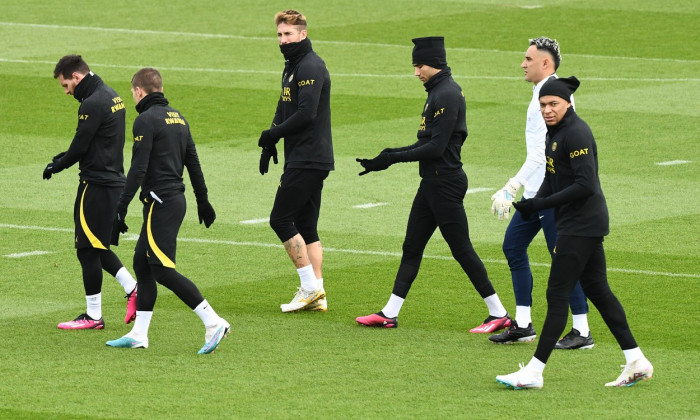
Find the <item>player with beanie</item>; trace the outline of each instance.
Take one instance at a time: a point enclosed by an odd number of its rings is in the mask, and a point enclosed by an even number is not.
[[[597,146],[589,126],[575,113],[569,99],[579,85],[579,80],[573,76],[565,79],[550,79],[542,87],[539,94],[540,108],[547,127],[546,155],[547,163],[545,178],[535,197],[512,204],[525,217],[532,217],[538,210],[554,208],[558,233],[556,248],[552,262],[547,291],[548,308],[542,332],[533,358],[516,373],[496,376],[497,381],[513,388],[542,388],[544,367],[560,335],[565,328],[568,309],[568,297],[578,279],[586,295],[596,307],[623,351],[626,361],[622,374],[605,386],[629,386],[652,377],[653,368],[638,346],[630,330],[623,307],[608,285],[603,240],[609,231],[608,211],[598,175],[598,159]]]
[[[452,253],[486,304],[490,314],[481,325],[469,331],[475,333],[488,333],[505,328],[511,323],[508,315],[489,279],[484,265],[471,244],[467,220],[463,202],[468,186],[467,177],[462,167],[461,150],[467,136],[466,113],[466,103],[462,89],[453,79],[447,63],[443,37],[414,38],[413,61],[414,73],[423,83],[428,94],[417,134],[418,141],[409,146],[385,149],[373,159],[356,159],[364,169],[359,175],[387,169],[390,165],[401,162],[419,162],[419,173],[422,178],[410,212],[401,261],[388,302],[380,312],[355,318],[360,325],[392,328],[398,325],[397,319],[399,312],[413,282],[417,276],[425,247],[435,230],[439,228]]]

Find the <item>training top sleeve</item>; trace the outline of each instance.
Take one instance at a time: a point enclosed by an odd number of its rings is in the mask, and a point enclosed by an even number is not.
[[[208,192],[198,156],[194,142],[190,133],[187,143],[184,164],[187,169],[197,202],[206,201],[208,200]]]
[[[273,138],[282,138],[300,131],[309,124],[311,124],[316,116],[322,90],[325,80],[325,75],[321,66],[315,62],[310,60],[301,62],[294,78],[298,81],[297,102],[297,110],[288,118],[280,124],[275,125],[270,129],[270,133]],[[280,108],[278,104],[278,113]]]
[[[55,163],[54,168],[58,171],[68,168],[80,160],[87,151],[90,145],[98,131],[102,122],[103,114],[102,110],[97,104],[90,100],[87,100],[81,104],[78,113],[78,123],[74,137],[66,153]]]

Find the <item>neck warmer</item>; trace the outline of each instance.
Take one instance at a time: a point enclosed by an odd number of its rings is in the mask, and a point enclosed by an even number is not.
[[[424,85],[426,91],[429,91],[444,79],[451,77],[451,68],[447,66],[439,72],[428,80]]]
[[[311,42],[309,38],[305,38],[305,39],[299,42],[280,45],[280,49],[283,55],[287,61],[294,62],[296,61],[308,53],[312,51],[312,47]]]
[[[164,96],[163,92],[152,92],[142,99],[135,107],[139,114],[147,110],[152,106],[157,105],[161,105],[166,106],[170,103]]]
[[[94,73],[90,72],[84,76],[84,77],[78,84],[75,88],[74,93],[74,98],[81,103],[85,100],[84,99],[91,95],[100,84],[102,84],[102,79]]]

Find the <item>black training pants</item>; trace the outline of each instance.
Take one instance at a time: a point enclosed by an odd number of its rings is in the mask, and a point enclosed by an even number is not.
[[[495,291],[488,277],[485,267],[470,242],[468,224],[463,202],[467,189],[468,183],[466,175],[462,169],[457,172],[447,175],[422,179],[414,200],[409,217],[405,239],[403,245],[403,253],[392,293],[402,298],[406,298],[408,292],[418,273],[424,249],[437,227],[449,246],[453,256],[459,263],[482,298],[493,295]]]
[[[629,328],[623,307],[611,290],[607,281],[605,256],[602,237],[582,237],[559,235],[556,244],[549,277],[547,292],[548,309],[541,336],[534,356],[545,364],[566,326],[568,313],[569,297],[577,279],[580,279],[580,283],[586,296],[599,311],[603,319],[623,350],[635,348],[637,344]]]

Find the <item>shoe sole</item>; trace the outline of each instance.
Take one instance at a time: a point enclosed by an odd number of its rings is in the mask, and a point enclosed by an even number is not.
[[[281,303],[280,308],[283,313],[292,313],[297,312],[301,310],[305,310],[308,306],[318,301],[318,300],[326,297],[326,293],[322,293],[317,297],[303,306],[295,309],[289,309],[285,310],[285,306],[289,306],[291,304],[282,304]],[[309,310],[313,310],[315,309],[311,309]]]
[[[517,339],[518,340],[504,341],[500,341],[502,342],[490,340],[492,343],[505,345],[521,343],[529,343],[533,342],[536,338],[536,335],[533,336],[525,337]]]
[[[80,327],[78,328],[64,327],[59,326],[56,328],[60,329],[65,330],[89,330],[91,329],[96,330],[100,330],[104,329],[104,325],[98,325],[100,326],[90,327]]]
[[[638,382],[645,381],[653,378],[653,373],[648,376],[645,376],[638,379],[632,382],[625,384],[618,385],[612,384],[605,384],[606,387],[629,387],[634,385],[638,383]]]
[[[513,385],[507,382],[503,381],[497,379],[496,381],[504,385],[508,388],[511,388],[515,390],[528,389],[542,389],[543,385],[544,384],[538,384],[531,386],[519,386]]]
[[[502,325],[498,326],[491,326],[485,327],[483,324],[478,327],[473,328],[468,331],[471,333],[491,333],[502,330],[507,328],[511,325],[510,321],[505,321]]]
[[[556,347],[555,345],[555,349],[566,350],[579,350],[592,349],[594,346],[594,344],[590,344],[592,345],[588,345],[579,347],[570,348],[568,347]]]
[[[395,328],[399,327],[397,323],[377,324],[367,324],[356,320],[359,326],[360,325],[368,327],[385,328]]]

